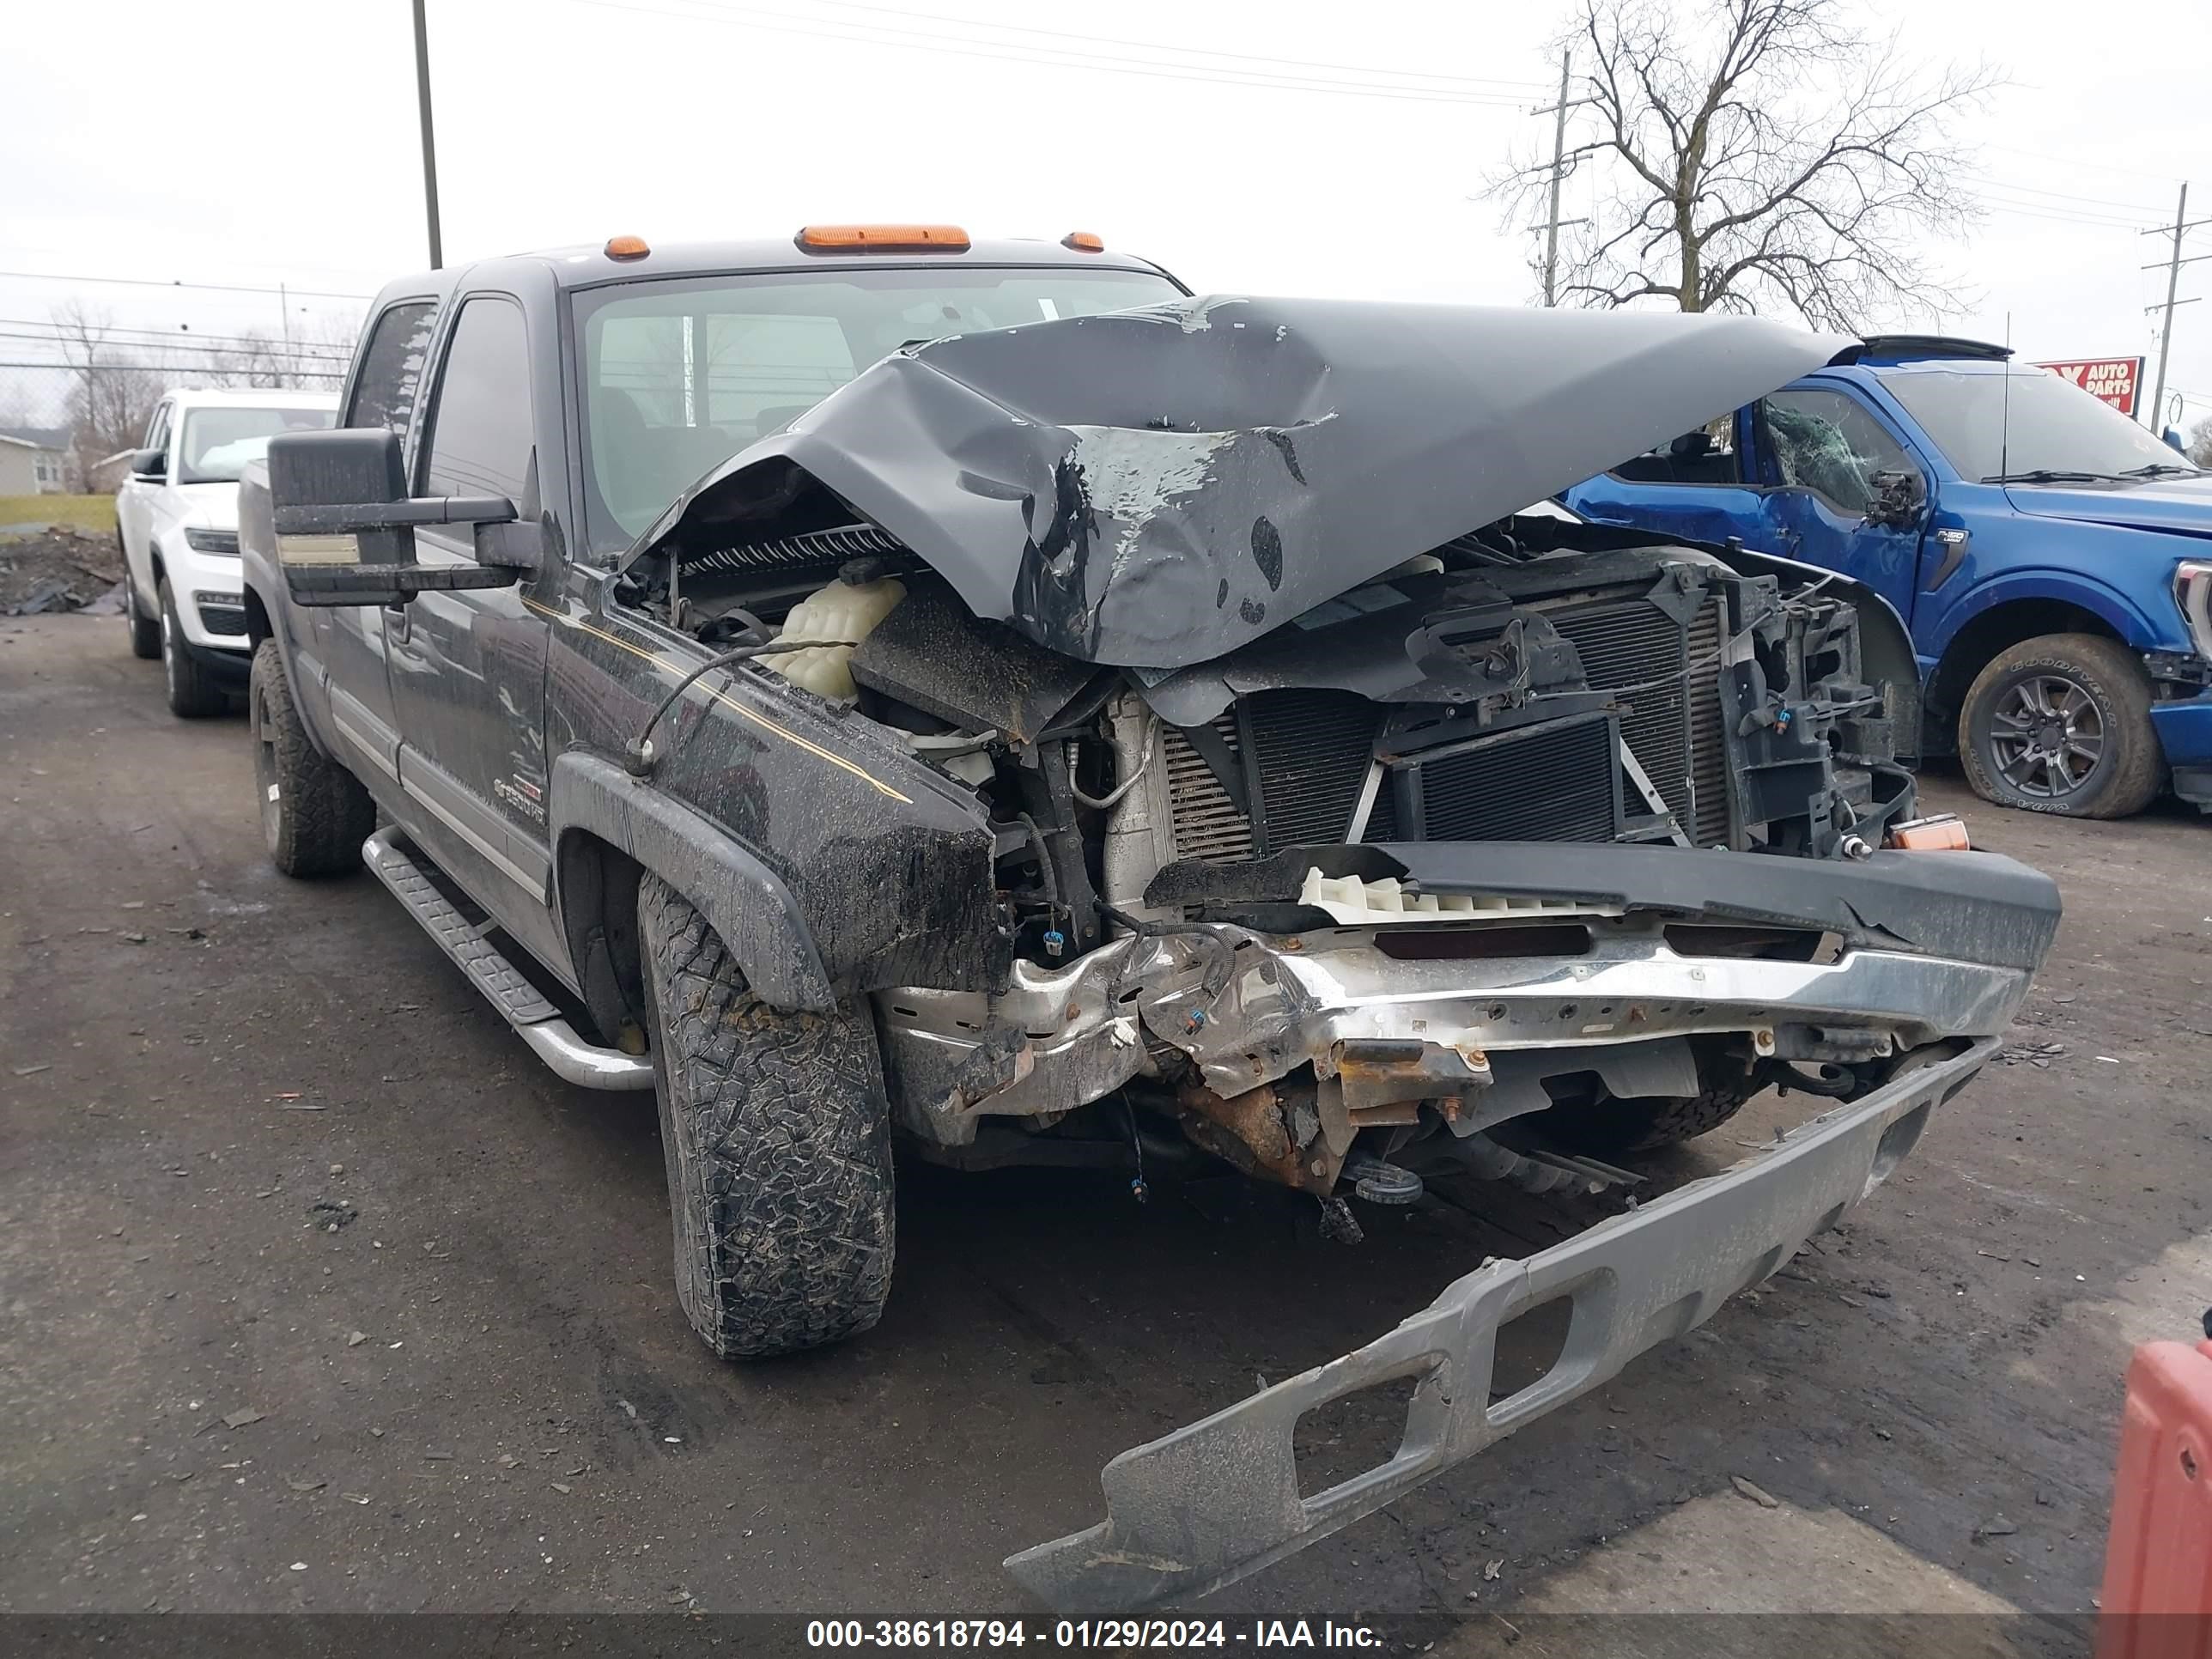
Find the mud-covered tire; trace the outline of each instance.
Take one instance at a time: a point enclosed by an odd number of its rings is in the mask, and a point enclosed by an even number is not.
[[[1999,653],[1976,677],[1961,706],[1957,737],[1962,766],[1970,786],[1983,798],[2002,805],[2073,817],[2110,819],[2131,816],[2149,805],[2164,786],[2166,767],[2150,714],[2153,687],[2135,654],[2113,640],[2087,634],[2060,634],[2024,641]],[[2097,757],[2072,787],[2065,787],[2052,762],[2022,758],[2022,744],[2043,744],[2045,728],[2062,723],[2069,767],[2081,764],[2080,746],[2093,732]],[[2057,718],[2035,721],[2038,689]],[[2023,719],[2034,726],[2033,737],[2023,735]]]
[[[864,1004],[823,1015],[777,1012],[756,998],[720,939],[691,903],[650,872],[639,882],[640,939],[672,1211],[676,1285],[684,1313],[711,1349],[726,1358],[769,1357],[831,1343],[866,1330],[878,1321],[890,1291],[894,1257],[894,1175],[880,1056],[872,1021]]]
[[[144,660],[156,659],[161,654],[161,629],[159,618],[144,614],[134,577],[131,574],[126,555],[122,554],[122,542],[118,533],[118,550],[125,568],[123,611],[128,630],[131,651],[135,658]]]
[[[275,640],[264,640],[254,653],[249,684],[249,726],[253,743],[255,783],[265,847],[275,868],[292,877],[341,875],[360,867],[362,842],[375,828],[375,805],[363,786],[344,768],[314,748],[305,730],[289,692],[289,679]]]
[[[1759,1091],[1749,1063],[1708,1054],[1700,1068],[1700,1079],[1707,1085],[1692,1097],[1607,1097],[1589,1104],[1553,1107],[1537,1120],[1547,1136],[1581,1152],[1599,1158],[1655,1150],[1693,1139],[1726,1124]]]
[[[164,664],[167,700],[170,711],[179,718],[199,719],[226,714],[230,707],[228,694],[217,684],[188,647],[168,580],[163,576],[157,583],[159,653]]]

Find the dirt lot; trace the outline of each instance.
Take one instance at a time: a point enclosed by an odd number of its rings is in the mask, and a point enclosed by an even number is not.
[[[1017,1607],[1000,1557],[1099,1517],[1097,1470],[1109,1455],[1372,1335],[1481,1259],[1548,1241],[1559,1221],[1530,1200],[1480,1225],[1454,1209],[1374,1212],[1364,1247],[1322,1243],[1289,1200],[1213,1182],[1134,1205],[1121,1179],[1075,1175],[902,1177],[897,1291],[883,1327],[840,1351],[741,1370],[710,1358],[672,1298],[662,1166],[650,1099],[574,1091],[545,1073],[373,881],[289,884],[260,854],[240,723],[174,721],[113,617],[0,621],[0,1607],[17,1610],[760,1610],[985,1614]],[[2069,908],[2060,944],[2014,1041],[2052,1048],[1994,1069],[1937,1118],[1899,1178],[1776,1280],[1615,1382],[1348,1531],[1214,1599],[1209,1610],[1419,1614],[1645,1607],[2086,1611],[2097,1585],[2123,1364],[2136,1340],[2190,1334],[2212,1291],[2212,1137],[2203,1080],[2212,1050],[2212,828],[2174,811],[2118,826],[2073,825],[1975,809],[1977,839],[2056,872]],[[1662,1185],[1730,1161],[1785,1114],[1765,1103],[1654,1172]],[[1379,1425],[1350,1424],[1339,1452],[1379,1445]],[[1936,804],[1966,809],[1963,789],[1938,778]]]

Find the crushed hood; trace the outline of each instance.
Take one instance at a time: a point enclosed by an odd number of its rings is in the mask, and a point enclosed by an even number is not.
[[[803,473],[921,556],[978,617],[1003,621],[1045,647],[1087,662],[1166,670],[1218,657],[1418,554],[1492,522],[1821,366],[1856,342],[1762,319],[1212,296],[943,339],[897,352],[704,477],[643,536],[629,559],[777,533]]]

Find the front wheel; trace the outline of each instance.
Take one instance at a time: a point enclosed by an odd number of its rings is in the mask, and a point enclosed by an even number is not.
[[[2000,805],[2069,817],[2106,819],[2131,816],[2149,804],[2164,784],[2165,766],[2151,714],[2151,683],[2133,654],[2114,641],[2087,634],[2062,634],[2027,640],[1997,654],[1972,683],[1960,713],[1957,742],[1966,779],[1978,795]]]
[[[362,844],[375,827],[374,803],[361,782],[337,762],[313,748],[293,702],[277,643],[271,638],[258,646],[252,660],[249,689],[249,726],[253,744],[255,784],[264,843],[272,864],[285,875],[301,878],[344,874],[360,866]]]
[[[827,1015],[781,1012],[761,1002],[704,916],[659,877],[647,873],[639,886],[640,940],[672,1219],[675,1274],[679,1300],[691,1323],[715,1353],[726,1358],[769,1357],[834,1342],[871,1328],[882,1315],[891,1282],[894,1249],[893,1173],[886,1099],[875,1031],[865,1005],[842,1005]]]

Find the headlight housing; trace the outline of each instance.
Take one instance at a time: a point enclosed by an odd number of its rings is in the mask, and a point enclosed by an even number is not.
[[[2173,579],[2173,592],[2197,656],[2212,661],[2212,562],[2185,559],[2177,565]]]
[[[235,532],[188,526],[183,532],[187,546],[195,551],[236,556],[240,552],[239,538]]]

